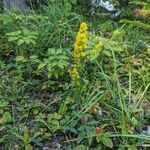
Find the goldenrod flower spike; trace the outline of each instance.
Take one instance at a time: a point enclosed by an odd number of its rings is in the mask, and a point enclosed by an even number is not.
[[[79,65],[80,63],[81,57],[84,56],[84,52],[85,54],[84,49],[86,48],[87,44],[87,31],[88,27],[87,27],[86,23],[81,23],[79,31],[77,34],[75,43],[74,44],[74,51],[73,53],[74,57],[73,55],[74,59],[74,63]]]
[[[79,85],[80,81],[79,83],[80,77],[80,69],[81,63],[80,65],[81,61],[80,63],[82,57],[85,56],[85,52],[84,49],[86,48],[87,44],[87,30],[88,28],[86,23],[81,23],[79,30],[77,34],[76,39],[74,44],[74,48],[73,55],[74,63],[73,67],[69,70],[70,75],[72,79],[73,84],[75,85]]]
[[[84,33],[85,31],[86,33],[88,28],[86,23],[81,23],[79,31],[79,32],[83,33],[82,32]]]

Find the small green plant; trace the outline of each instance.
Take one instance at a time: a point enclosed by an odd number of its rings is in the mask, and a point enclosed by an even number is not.
[[[33,75],[34,75],[33,68],[34,70],[35,66],[37,66],[37,64],[41,61],[39,60],[37,55],[32,55],[28,57],[24,57],[23,55],[19,55],[16,57],[16,61],[20,66],[21,64],[21,70],[29,74],[30,78],[32,74]]]
[[[105,134],[97,136],[96,139],[96,140],[98,143],[102,143],[104,145],[109,148],[113,148],[113,141],[111,140],[112,139],[107,136],[111,134],[109,133],[105,133]]]
[[[20,150],[22,148],[24,148],[26,150],[32,150],[32,147],[30,143],[31,143],[32,139],[32,138],[28,130],[29,129],[25,129],[24,133],[22,134],[24,135],[20,135],[16,129],[13,129],[11,132],[12,135],[17,138],[17,139],[22,141],[22,144],[21,145],[17,145],[16,143],[15,148],[15,149]]]
[[[60,47],[59,49],[49,48],[48,50],[47,57],[49,58],[46,58],[42,61],[41,62],[38,67],[38,70],[45,68],[46,69],[48,78],[51,78],[52,76],[56,78],[58,78],[58,77],[63,75],[65,71],[69,64],[67,55],[66,55],[65,51],[63,51]]]
[[[23,30],[18,30],[13,32],[7,33],[6,32],[6,36],[8,36],[8,42],[12,42],[16,44],[17,44],[18,50],[16,53],[17,55],[21,55],[22,54],[23,56],[24,52],[26,55],[28,51],[29,51],[31,50],[27,50],[26,54],[23,50],[23,47],[21,46],[27,45],[31,45],[29,44],[33,45],[37,44],[36,43],[38,33],[34,31],[31,31],[25,28],[21,29]]]
[[[7,103],[4,99],[0,98],[0,129],[1,131],[6,128],[7,123],[10,123],[12,120],[11,112],[9,110],[8,105],[8,101]]]

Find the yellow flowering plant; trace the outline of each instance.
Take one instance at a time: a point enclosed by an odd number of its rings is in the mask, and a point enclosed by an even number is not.
[[[85,51],[84,50],[87,46],[87,30],[88,28],[86,23],[81,23],[79,31],[77,34],[76,39],[74,45],[73,58],[74,56],[74,63],[78,66],[80,66],[80,62],[81,58],[85,55]]]
[[[88,28],[86,23],[81,23],[79,30],[77,34],[76,39],[74,45],[73,57],[74,63],[70,70],[69,71],[71,79],[72,79],[73,85],[80,85],[80,73],[81,63],[81,59],[84,55],[85,57],[85,51],[84,51],[87,46],[87,30]]]
[[[85,50],[87,47],[87,30],[88,28],[86,23],[81,23],[79,30],[77,34],[75,42],[73,46],[74,46],[73,55],[73,61],[74,61],[72,66],[69,70],[69,73],[72,80],[73,85],[78,85],[79,87],[80,83],[80,77],[81,67],[83,66],[83,62],[81,62],[82,58],[84,58],[84,60],[91,61],[95,60],[98,57],[102,50],[103,45],[103,41],[98,39],[95,39],[94,37],[94,43],[95,47],[90,50],[86,50],[85,52]],[[96,40],[96,45],[95,43]]]

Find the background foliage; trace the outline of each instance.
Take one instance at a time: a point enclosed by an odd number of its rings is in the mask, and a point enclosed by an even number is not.
[[[18,10],[5,11],[0,14],[0,119],[0,149],[5,150],[10,149],[14,149],[18,150],[23,149],[27,150],[36,149],[63,149],[67,150],[86,149],[101,149],[134,150],[148,148],[150,144],[149,121],[150,123],[150,89],[150,35],[150,8],[149,1],[137,0],[122,1],[118,0],[108,1],[115,5],[114,11],[110,12],[106,9],[101,7],[96,7],[86,0],[57,1],[53,0],[45,1],[34,0],[29,2],[30,10],[27,12],[21,12]],[[80,64],[77,69],[74,61],[74,44],[77,40],[77,34],[81,23],[84,22],[88,27],[86,48],[82,49],[83,52],[80,58]],[[80,84],[76,85],[71,81],[78,78]],[[74,76],[69,76],[71,71]],[[118,16],[113,15],[119,12]],[[77,45],[80,46],[80,40]]]

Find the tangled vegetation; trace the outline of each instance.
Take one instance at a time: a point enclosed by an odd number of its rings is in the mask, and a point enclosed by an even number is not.
[[[148,0],[113,1],[116,7],[116,10],[121,11],[121,15],[113,18],[111,14],[102,8],[92,6],[89,1],[79,0],[73,0],[61,2],[51,0],[43,3],[35,0],[30,3],[33,6],[29,12],[21,12],[18,10],[5,11],[0,14],[0,97],[0,149],[3,150],[72,150],[105,150],[109,149],[118,150],[148,150],[150,147],[150,5]]]

